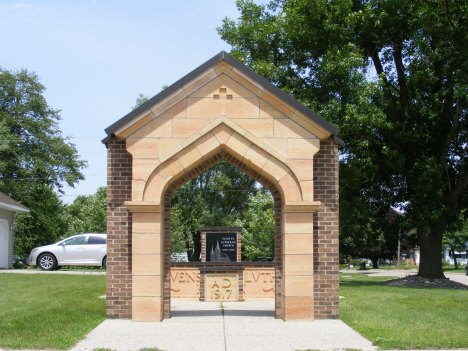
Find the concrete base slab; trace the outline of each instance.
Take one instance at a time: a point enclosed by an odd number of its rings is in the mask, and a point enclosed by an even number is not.
[[[216,302],[200,302],[178,301],[171,304],[172,317],[160,323],[141,323],[128,320],[106,320],[70,351],[91,351],[98,348],[102,348],[120,351],[136,351],[142,348],[156,348],[168,351],[212,351],[292,350],[330,350],[357,349],[373,351],[378,350],[371,343],[340,320],[317,320],[313,322],[286,322],[274,318],[274,302],[230,302],[221,304]]]

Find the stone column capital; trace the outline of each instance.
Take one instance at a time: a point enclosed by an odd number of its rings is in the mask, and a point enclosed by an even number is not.
[[[282,213],[312,213],[316,211],[321,206],[321,202],[319,201],[310,201],[308,202],[285,202],[282,207]]]
[[[156,213],[161,212],[162,208],[160,202],[158,201],[125,201],[124,204],[130,212],[135,213],[150,212],[154,212]]]

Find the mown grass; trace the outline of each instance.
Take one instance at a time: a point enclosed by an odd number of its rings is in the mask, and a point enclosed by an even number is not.
[[[351,327],[373,342],[377,346],[383,349],[422,349],[445,348],[466,348],[468,344],[468,291],[454,290],[389,287],[377,285],[381,281],[396,277],[369,277],[364,274],[349,274],[343,273],[340,278],[340,296],[346,297],[340,300],[340,318]]]
[[[13,349],[59,349],[64,350],[73,346],[88,333],[105,319],[105,300],[98,297],[105,294],[105,276],[81,275],[0,274],[0,348]]]

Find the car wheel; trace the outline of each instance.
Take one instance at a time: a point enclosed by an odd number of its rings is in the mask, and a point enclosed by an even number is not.
[[[107,257],[104,257],[102,265],[106,270],[107,267]]]
[[[56,266],[54,270],[60,270],[62,267],[63,266]]]
[[[38,259],[38,263],[39,267],[43,270],[49,271],[54,270],[57,264],[55,257],[51,254],[47,253],[40,255]]]

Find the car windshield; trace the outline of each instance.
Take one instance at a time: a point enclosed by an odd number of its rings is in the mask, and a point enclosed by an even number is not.
[[[71,238],[69,239],[64,241],[63,243],[66,245],[83,245],[85,242],[85,236],[80,236],[78,237]]]

